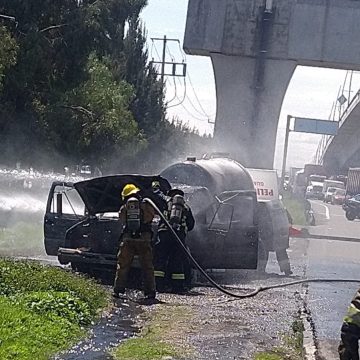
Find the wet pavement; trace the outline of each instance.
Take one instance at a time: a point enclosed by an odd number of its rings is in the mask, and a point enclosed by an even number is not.
[[[139,331],[139,327],[141,323],[139,319],[140,309],[135,303],[128,301],[114,300],[110,309],[104,312],[100,320],[90,331],[86,338],[67,351],[54,357],[53,360],[109,360],[114,359],[109,352],[122,341],[133,336]]]
[[[360,238],[360,221],[347,221],[341,206],[324,204],[314,200],[313,207],[317,221],[317,226],[309,228],[310,234],[325,234],[325,239],[313,239],[309,241],[307,268],[306,273],[308,277],[347,279],[359,279],[359,283],[323,283],[309,284],[306,302],[312,318],[314,329],[314,338],[316,343],[318,360],[333,360],[338,359],[337,349],[340,339],[340,330],[343,318],[353,296],[360,285],[360,242],[348,240]],[[343,240],[330,240],[334,236],[345,239]]]

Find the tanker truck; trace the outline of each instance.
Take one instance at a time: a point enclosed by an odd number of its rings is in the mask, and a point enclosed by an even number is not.
[[[217,156],[213,154],[202,159],[189,158],[184,162],[174,164],[163,170],[160,175],[168,180],[173,187],[179,188],[184,191],[186,199],[191,207],[196,221],[196,229],[189,233],[187,241],[192,254],[196,258],[203,268],[240,269],[256,269],[258,253],[258,228],[256,216],[257,212],[257,197],[252,178],[246,169],[237,162],[229,158]]]

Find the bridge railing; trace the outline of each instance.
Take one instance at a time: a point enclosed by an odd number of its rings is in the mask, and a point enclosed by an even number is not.
[[[338,121],[339,123],[339,130],[347,118],[360,101],[360,89],[359,89],[350,102],[346,108],[341,114]],[[329,135],[325,135],[325,140],[320,157],[320,159],[319,163],[323,164],[323,158],[328,148],[334,137],[335,136]]]

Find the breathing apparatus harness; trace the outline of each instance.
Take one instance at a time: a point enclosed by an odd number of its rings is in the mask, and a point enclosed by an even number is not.
[[[179,231],[183,225],[182,223],[183,219],[183,215],[185,208],[185,201],[183,196],[179,195],[174,195],[168,204],[169,218],[169,224],[171,225],[174,230]]]
[[[360,283],[360,279],[306,279],[293,281],[286,283],[282,284],[278,284],[266,286],[261,286],[250,292],[246,294],[237,294],[230,291],[220,285],[213,280],[199,264],[193,257],[189,250],[187,249],[170,223],[150,198],[145,198],[143,201],[148,203],[153,207],[165,224],[181,247],[185,254],[186,254],[193,264],[208,281],[212,285],[216,288],[223,293],[236,299],[240,299],[253,297],[261,292],[272,289],[290,286],[305,283],[329,282],[335,283],[339,282],[344,283]],[[243,290],[239,288],[232,287],[227,289],[236,290]]]
[[[126,219],[125,232],[130,234],[132,238],[139,238],[142,232],[151,232],[151,224],[145,224],[143,220],[143,210],[141,209],[141,205],[142,201],[137,197],[130,197],[126,202],[125,206],[126,208]]]

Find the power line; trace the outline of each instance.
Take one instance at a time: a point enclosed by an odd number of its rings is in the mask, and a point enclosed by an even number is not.
[[[189,102],[192,107],[200,116],[204,116],[209,122],[210,118],[210,117],[204,109],[197,95],[194,87],[191,80],[190,75],[188,70],[187,74],[191,86],[197,102],[198,103],[201,110],[202,111],[199,111],[192,101],[190,97],[187,94],[187,98]],[[180,50],[180,51],[183,56],[183,61],[186,60],[183,54],[183,51],[181,50],[180,43],[178,43]],[[168,50],[169,55],[173,58],[173,56],[169,49]]]
[[[179,101],[180,102],[176,104],[168,107],[168,109],[174,107],[181,105],[182,105],[185,100],[186,96],[186,78],[184,78],[184,94],[182,99],[180,100],[176,95],[176,97]]]

